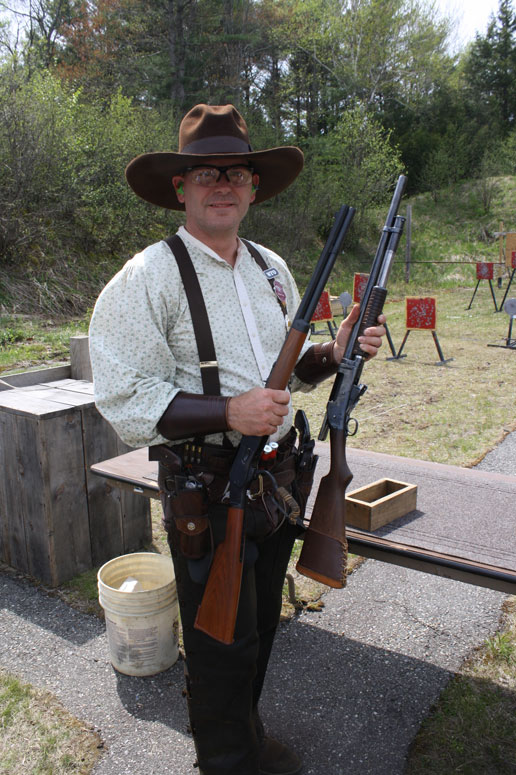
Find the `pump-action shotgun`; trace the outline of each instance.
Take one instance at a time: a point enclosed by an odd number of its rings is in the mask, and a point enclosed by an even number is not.
[[[329,428],[331,461],[329,473],[321,479],[308,528],[305,534],[302,550],[296,568],[302,574],[334,588],[342,588],[346,584],[347,546],[345,529],[346,489],[353,477],[346,460],[346,436],[356,433],[357,423],[351,417],[351,413],[368,386],[360,383],[361,374],[367,354],[361,350],[358,339],[367,327],[376,325],[378,316],[382,311],[387,292],[387,282],[402,231],[405,219],[397,214],[407,180],[405,176],[400,176],[397,183],[372,266],[368,282],[361,301],[361,312],[351,334],[336,376],[327,406],[326,416],[319,435],[320,440],[325,440]]]

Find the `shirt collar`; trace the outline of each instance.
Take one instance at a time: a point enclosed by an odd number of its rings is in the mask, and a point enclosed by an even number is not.
[[[201,250],[208,255],[227,264],[227,262],[219,255],[204,243],[196,238],[187,231],[185,227],[181,225],[176,233],[184,240],[183,241],[190,244],[191,246]],[[246,249],[242,241],[237,236],[238,245],[237,256],[235,264],[235,268],[240,261],[243,253]]]

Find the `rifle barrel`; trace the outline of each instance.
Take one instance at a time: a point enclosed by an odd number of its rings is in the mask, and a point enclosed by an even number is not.
[[[391,269],[394,261],[394,257],[402,234],[404,224],[406,219],[401,216],[397,216],[395,220],[393,229],[392,229],[386,252],[384,261],[379,274],[377,285],[382,288],[386,288]]]

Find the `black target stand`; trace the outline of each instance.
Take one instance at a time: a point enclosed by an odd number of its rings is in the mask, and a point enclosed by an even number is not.
[[[500,305],[500,310],[503,308],[510,288],[514,278],[514,276],[516,272],[516,267],[512,269],[512,273],[509,280],[507,287],[505,291],[504,296]]]
[[[516,298],[509,298],[502,307],[509,316],[509,327],[505,345],[489,344],[487,346],[516,350],[516,339],[512,338],[512,332],[513,322],[516,317]]]

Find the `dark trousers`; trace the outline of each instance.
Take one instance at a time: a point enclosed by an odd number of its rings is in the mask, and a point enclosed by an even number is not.
[[[258,761],[257,710],[281,609],[283,584],[294,541],[300,530],[286,521],[268,538],[255,540],[251,537],[246,538],[246,552],[234,643],[228,646],[195,629],[193,625],[205,585],[192,579],[197,577],[195,569],[178,551],[173,530],[169,532],[169,543],[174,563],[186,659],[186,675],[189,716],[201,775],[259,775]],[[223,537],[227,508],[217,504],[209,509],[216,543]],[[257,516],[250,513],[248,523],[254,525]],[[166,510],[166,497],[163,501]]]

